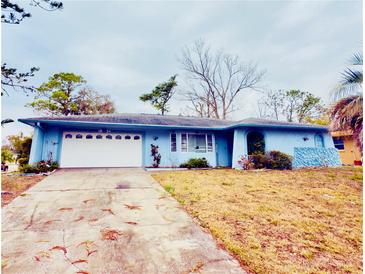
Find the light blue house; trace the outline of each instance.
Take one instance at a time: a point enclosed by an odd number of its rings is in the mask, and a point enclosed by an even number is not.
[[[260,143],[260,149],[267,151],[278,150],[294,157],[293,167],[320,166],[337,166],[341,164],[339,156],[327,128],[322,126],[292,123],[259,119],[246,119],[239,121],[232,121],[202,118],[164,115],[138,114],[114,114],[106,115],[47,117],[19,119],[19,121],[34,127],[34,132],[30,158],[30,164],[35,163],[41,160],[50,160],[57,161],[61,167],[144,167],[152,166],[153,162],[151,155],[151,144],[158,146],[161,157],[160,167],[175,167],[191,158],[206,158],[212,167],[220,166],[238,168],[238,161],[242,155],[251,155]]]

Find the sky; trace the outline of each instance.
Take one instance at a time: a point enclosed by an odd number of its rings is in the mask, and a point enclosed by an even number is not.
[[[149,113],[157,113],[150,105],[139,100],[140,95],[150,91],[158,84],[177,74],[179,87],[184,87],[185,75],[178,60],[184,46],[192,45],[197,39],[202,39],[214,49],[221,49],[227,53],[239,56],[243,63],[253,62],[266,72],[261,85],[268,89],[298,89],[310,92],[322,98],[325,103],[329,103],[331,91],[341,78],[340,72],[345,68],[352,54],[362,50],[362,1],[245,1],[223,2],[136,2],[114,1],[64,1],[64,10],[49,12],[29,5],[29,1],[16,1],[28,11],[32,13],[32,17],[24,19],[20,25],[2,24],[2,62],[25,71],[34,65],[41,69],[30,82],[36,86],[46,81],[52,74],[60,72],[73,72],[83,76],[89,86],[101,93],[110,95],[115,103],[118,112]],[[9,95],[2,96],[2,119],[11,118],[15,120],[40,115],[24,105],[32,101],[33,94],[26,95],[20,91],[12,91]],[[237,120],[258,115],[256,101],[260,94],[251,90],[246,90],[238,97],[236,105],[238,109],[228,118]],[[7,135],[20,133],[31,134],[32,128],[18,122],[7,124],[2,130],[2,141]],[[179,93],[172,99],[170,114],[186,113],[186,104]]]

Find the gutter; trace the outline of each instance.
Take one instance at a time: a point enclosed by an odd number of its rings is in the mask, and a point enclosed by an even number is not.
[[[156,128],[185,129],[191,129],[218,130],[222,130],[233,129],[241,127],[271,128],[299,129],[310,130],[316,130],[329,131],[328,127],[324,126],[290,125],[270,125],[252,124],[248,124],[242,123],[225,126],[203,127],[205,126],[187,126],[167,125],[145,124],[131,124],[121,123],[103,122],[81,121],[59,120],[45,120],[23,119],[18,119],[18,121],[31,126],[37,126],[37,124],[41,122],[45,124],[71,125],[81,125],[79,124],[88,125],[101,125],[118,127],[118,126],[138,128]]]

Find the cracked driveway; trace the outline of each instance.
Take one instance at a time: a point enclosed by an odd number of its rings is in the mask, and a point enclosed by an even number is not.
[[[141,169],[107,168],[98,169],[66,169],[57,171],[17,198],[2,210],[2,273],[160,273],[244,273],[237,261],[226,252],[218,247],[210,234],[205,233],[179,206],[148,173]]]

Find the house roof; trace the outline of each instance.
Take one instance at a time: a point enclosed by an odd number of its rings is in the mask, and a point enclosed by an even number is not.
[[[204,118],[188,116],[167,115],[149,114],[138,114],[122,113],[120,114],[85,115],[63,116],[42,117],[19,119],[20,122],[34,126],[36,122],[53,123],[62,122],[63,124],[68,122],[73,123],[77,122],[84,123],[89,123],[114,124],[146,126],[177,127],[207,128],[214,129],[225,129],[243,126],[258,127],[275,127],[296,128],[319,129],[325,130],[328,128],[323,126],[286,122],[273,120],[254,118],[249,118],[238,121],[214,119],[212,118]]]

